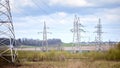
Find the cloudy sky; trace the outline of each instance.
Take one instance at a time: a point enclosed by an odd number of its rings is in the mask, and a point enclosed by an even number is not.
[[[48,27],[49,27],[48,32],[52,32],[52,34],[48,34],[48,38],[50,39],[55,38],[59,38],[64,42],[72,42],[72,34],[70,31],[73,27],[74,16],[76,15],[81,18],[80,19],[81,24],[84,25],[83,29],[87,32],[83,33],[82,34],[82,41],[94,41],[95,37],[96,34],[92,32],[96,31],[95,25],[96,26],[98,22],[99,17],[101,20],[103,33],[102,36],[103,41],[109,41],[107,40],[116,41],[120,41],[120,4],[120,0],[10,0],[12,10],[13,20],[15,28],[16,38],[27,38],[38,39],[42,40],[42,34],[38,34],[38,32],[42,32],[43,28],[43,22],[45,21]]]

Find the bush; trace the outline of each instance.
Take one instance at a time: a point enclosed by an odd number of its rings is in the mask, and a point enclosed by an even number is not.
[[[106,57],[107,60],[113,60],[120,61],[120,50],[115,48],[114,48],[112,49],[111,49],[107,52]]]
[[[97,52],[93,51],[94,52],[89,52],[83,53],[83,56],[86,57],[93,59],[95,59],[99,60],[100,59],[105,60],[109,60],[120,61],[120,41],[115,47],[110,49],[110,50],[102,52],[101,50],[101,52]]]
[[[97,58],[101,57],[100,58],[102,59],[111,60],[117,61],[120,61],[120,43],[119,43],[113,48],[112,48],[106,52],[105,53],[101,53]]]
[[[120,41],[117,45],[117,48],[120,52]]]

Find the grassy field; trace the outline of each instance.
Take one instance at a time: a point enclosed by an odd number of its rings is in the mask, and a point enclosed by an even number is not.
[[[8,64],[6,65],[1,65],[1,67],[0,68],[120,68],[120,61],[107,60],[103,59],[95,58],[97,57],[101,55],[101,54],[103,55],[104,53],[93,52],[87,53],[71,53],[63,51],[57,51],[43,52],[35,51],[37,52],[33,51],[18,51],[19,55],[19,57],[18,57],[20,61],[21,62],[15,65]],[[97,53],[99,54],[96,54]]]
[[[62,61],[47,61],[33,62],[23,62],[20,64],[16,66],[9,65],[1,67],[4,68],[120,68],[120,62],[112,61],[98,60],[92,61],[94,60],[87,60],[83,59],[85,60],[81,59],[68,59],[70,60]]]
[[[70,43],[63,43],[62,45],[66,47],[70,47],[74,44]]]
[[[59,51],[53,50],[48,52],[32,51],[18,51],[19,54],[18,57],[20,61],[20,63],[18,63],[15,65],[8,64],[0,65],[0,68],[120,68],[120,42],[116,47],[104,52],[92,52],[76,53],[72,53],[64,51]],[[2,63],[6,63],[4,62],[0,62],[0,64]]]

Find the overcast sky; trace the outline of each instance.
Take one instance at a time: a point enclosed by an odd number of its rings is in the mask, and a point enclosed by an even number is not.
[[[12,13],[13,17],[13,21],[15,28],[16,38],[23,38],[38,39],[42,40],[42,34],[38,34],[38,32],[42,32],[43,28],[43,22],[45,21],[48,27],[49,27],[48,32],[52,32],[52,34],[48,34],[48,39],[57,38],[61,39],[64,42],[72,42],[72,34],[69,30],[73,28],[73,24],[75,13],[79,18],[80,16],[80,21],[84,27],[83,29],[87,32],[86,33],[82,33],[82,41],[94,41],[95,37],[95,34],[92,32],[96,31],[95,25],[96,26],[98,22],[99,17],[100,18],[101,18],[102,27],[103,32],[102,37],[103,41],[109,41],[107,40],[116,41],[120,41],[120,0],[10,0]]]

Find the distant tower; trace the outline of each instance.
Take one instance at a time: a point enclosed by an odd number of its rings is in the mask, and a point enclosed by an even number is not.
[[[16,61],[17,53],[14,47],[15,43],[15,39],[14,26],[13,25],[11,12],[9,0],[0,0],[0,58],[1,58],[11,63],[17,62]]]
[[[43,50],[48,51],[48,45],[47,38],[47,34],[46,23],[44,22],[43,35],[43,40],[42,44]]]
[[[43,37],[42,46],[42,51],[48,51],[48,44],[47,37],[47,33],[51,33],[52,32],[47,32],[47,29],[45,21],[44,23],[43,32],[40,33],[43,33]]]
[[[103,34],[102,30],[101,19],[99,17],[99,21],[96,27],[94,27],[98,29],[95,31],[96,35],[95,39],[96,41],[96,49],[99,51],[103,50],[102,49],[101,45],[102,43],[102,32]]]
[[[73,25],[73,29],[71,31],[73,34],[73,46],[72,47],[74,52],[78,51],[76,50],[81,51],[80,48],[81,46],[80,45],[81,39],[82,35],[81,37],[81,32],[85,32],[82,28],[83,26],[80,22],[79,16],[78,18],[75,14],[75,17]]]

